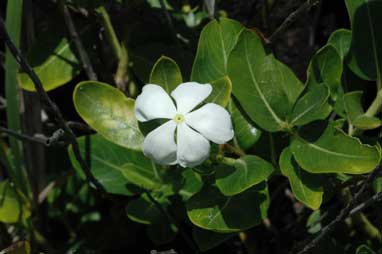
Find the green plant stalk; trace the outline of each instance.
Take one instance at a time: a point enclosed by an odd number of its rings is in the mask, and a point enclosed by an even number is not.
[[[100,6],[97,10],[101,17],[103,25],[105,29],[106,35],[106,37],[112,47],[114,53],[116,58],[120,59],[122,53],[121,52],[121,48],[120,43],[113,27],[108,13],[104,6]]]
[[[374,116],[376,115],[381,111],[382,107],[382,89],[380,89],[377,93],[376,97],[368,109],[365,114],[367,116]]]
[[[18,70],[18,65],[7,47],[5,55],[5,93],[7,104],[6,110],[7,118],[8,128],[21,133],[20,106],[20,92],[16,77]],[[22,12],[23,0],[9,0],[7,4],[6,17],[6,27],[12,40],[15,42],[18,48],[20,44],[20,37],[22,22]],[[15,165],[14,170],[9,167],[9,174],[16,185],[23,193],[27,195],[26,176],[22,166],[22,149],[20,141],[10,136],[10,145],[12,150],[14,165]]]

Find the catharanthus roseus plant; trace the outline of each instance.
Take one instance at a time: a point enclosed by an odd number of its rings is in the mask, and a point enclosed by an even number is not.
[[[326,16],[333,3],[307,0],[280,25],[279,8],[293,9],[298,1],[157,1],[113,0],[106,4],[102,1],[53,1],[47,10],[56,4],[64,19],[62,32],[57,22],[40,23],[42,11],[28,13],[25,19],[26,35],[20,36],[22,1],[8,1],[7,27],[0,21],[0,35],[10,51],[5,51],[6,92],[4,101],[0,96],[0,111],[6,106],[8,129],[0,126],[1,133],[11,137],[9,144],[0,139],[0,168],[8,170],[0,173],[0,201],[0,225],[0,236],[4,231],[14,239],[31,238],[34,242],[32,246],[44,246],[48,253],[126,253],[126,246],[139,245],[136,239],[144,239],[145,251],[166,244],[182,253],[206,251],[220,245],[224,253],[233,245],[236,253],[321,253],[376,253],[382,242],[381,206],[376,205],[382,198],[381,156],[382,119],[382,0],[344,0],[350,28],[334,30],[332,23],[347,15]],[[73,84],[61,89],[74,95],[62,113],[54,101],[61,90],[46,94],[72,80]],[[40,120],[40,109],[30,92],[39,93],[47,113]],[[11,42],[25,40],[20,45],[28,48],[27,61]],[[47,233],[65,231],[65,240],[50,239]],[[41,145],[59,148],[45,155]],[[16,84],[27,91],[20,100]],[[18,101],[23,101],[23,117],[19,117]],[[50,174],[40,178],[40,170],[46,166]],[[311,17],[300,18],[311,9],[317,12]],[[234,13],[238,6],[246,9],[245,13]],[[34,21],[40,35],[34,38]],[[28,249],[28,241],[16,245]],[[13,227],[21,228],[21,233],[13,233]],[[23,67],[18,73],[16,61]],[[77,117],[80,122],[65,121]],[[42,224],[46,221],[59,229]],[[140,18],[150,12],[150,18]],[[226,17],[237,17],[240,22]]]

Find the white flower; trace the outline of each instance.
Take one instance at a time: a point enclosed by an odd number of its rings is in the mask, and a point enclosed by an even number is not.
[[[171,97],[176,101],[176,106],[171,98],[162,87],[152,84],[148,84],[144,86],[142,92],[137,98],[135,104],[135,115],[138,121],[143,122],[149,121],[155,119],[171,119],[150,132],[146,137],[143,144],[143,150],[144,154],[160,164],[167,165],[179,164],[183,167],[193,167],[200,164],[209,157],[210,147],[209,140],[218,144],[222,144],[232,139],[234,134],[229,113],[222,107],[213,103],[208,103],[193,111],[191,111],[210,95],[212,88],[210,84],[201,84],[194,82],[189,82],[181,84],[171,92]]]

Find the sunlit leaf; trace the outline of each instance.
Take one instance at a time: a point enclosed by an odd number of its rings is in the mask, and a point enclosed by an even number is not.
[[[16,190],[14,186],[6,180],[0,181],[0,221],[4,223],[14,223],[23,221],[31,216],[31,212],[30,207],[25,197],[22,193]]]
[[[222,78],[211,82],[210,83],[213,89],[210,95],[205,101],[205,102],[209,102],[218,104],[224,107],[227,105],[230,99],[231,95],[232,85],[230,80],[226,75]]]

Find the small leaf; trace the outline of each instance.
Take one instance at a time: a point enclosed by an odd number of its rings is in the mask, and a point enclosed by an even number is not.
[[[13,186],[6,180],[0,181],[0,221],[4,223],[14,223],[25,220],[31,216],[31,211],[26,199],[21,192],[17,191],[14,186]]]
[[[323,193],[322,180],[320,175],[314,175],[310,173],[306,172],[298,166],[293,157],[292,153],[289,148],[285,148],[281,154],[279,163],[282,174],[288,178],[293,193],[298,200],[310,208],[315,210],[319,208],[322,202]]]
[[[374,129],[380,127],[382,123],[382,121],[376,117],[370,116],[365,115],[362,105],[361,101],[363,92],[361,91],[353,91],[355,92],[350,92],[344,95],[344,103],[349,122],[355,127],[359,129],[367,130],[370,129]]]
[[[45,31],[46,35],[42,38],[36,40],[27,57],[28,61],[33,69],[40,79],[46,91],[51,90],[63,85],[74,78],[74,77],[80,73],[81,67],[79,61],[74,52],[72,43],[64,36],[59,37],[49,32]],[[19,73],[17,77],[23,89],[30,91],[35,91],[34,84],[26,73]]]
[[[335,48],[329,44],[317,51],[317,52],[312,58],[308,67],[307,74],[307,84],[316,83],[316,84],[325,83],[329,87],[331,95],[333,99],[337,98],[338,91],[341,84],[341,79],[343,68],[342,60],[339,54]]]
[[[273,171],[273,166],[268,162],[264,160],[259,157],[252,155],[247,155],[235,160],[233,167],[222,165],[219,166],[216,171],[216,184],[219,189],[224,195],[229,196],[235,195],[244,191],[253,186],[262,182],[268,178]]]
[[[164,218],[162,213],[158,208],[147,196],[147,194],[142,194],[140,197],[134,200],[131,200],[128,204],[126,209],[127,215],[130,219],[138,223],[145,224],[152,224],[159,221],[166,220],[166,218]],[[168,205],[165,203],[163,203],[163,205]]]
[[[198,192],[199,192],[203,185],[203,183],[199,176],[192,169],[188,168],[182,172],[183,181],[182,186],[179,191],[179,193],[183,200],[184,201],[188,200],[191,196]]]
[[[335,126],[335,123],[330,123],[326,130],[318,140],[314,142],[309,142],[300,138],[294,139],[291,145],[291,149],[295,159],[302,168],[307,171],[313,173],[337,173],[360,174],[371,172],[380,161],[380,152],[376,146],[364,145],[357,139],[347,135],[340,129]]]
[[[290,124],[300,126],[305,125],[313,121],[318,120],[322,120],[326,118],[331,112],[332,108],[328,103],[328,99],[330,95],[329,90],[326,85],[322,84],[318,84],[312,83],[308,88],[305,94],[300,98],[299,98],[294,107],[291,117]]]
[[[235,236],[235,234],[229,233],[228,234],[218,233],[211,231],[202,229],[197,227],[193,227],[192,235],[197,245],[202,252],[204,252],[218,246],[219,245],[225,241]]]
[[[235,144],[244,150],[251,148],[259,139],[261,135],[261,131],[251,124],[249,120],[245,117],[236,104],[235,100],[231,100],[228,105],[228,109],[231,114],[235,136],[234,135],[234,140]]]
[[[178,66],[174,60],[165,56],[161,56],[154,65],[151,72],[150,77],[150,83],[158,85],[162,87],[168,93],[175,89],[178,85],[182,83],[182,75],[180,70]]]
[[[366,245],[363,245],[359,246],[356,250],[356,254],[375,254],[375,253],[371,248]]]
[[[143,136],[139,130],[137,121],[134,115],[134,100],[126,97],[122,92],[115,88],[104,83],[93,81],[85,81],[78,84],[74,91],[73,97],[75,108],[80,115],[90,126],[107,139],[117,144],[130,149],[141,150],[143,140]]]
[[[207,99],[204,101],[214,103],[220,105],[224,107],[227,106],[231,96],[232,86],[231,82],[227,75],[222,78],[211,82],[210,83],[213,89],[211,93]]]
[[[261,40],[254,31],[245,30],[241,35],[236,47],[231,54],[228,63],[228,71],[233,87],[233,94],[238,100],[240,104],[251,119],[262,128],[268,131],[273,132],[284,130],[286,125],[285,120],[290,113],[296,100],[303,89],[303,85],[289,68],[270,55],[266,56]]]
[[[96,135],[89,136],[90,140],[90,159],[91,170],[94,176],[105,189],[107,192],[122,195],[134,195],[142,185],[150,189],[156,187],[159,183],[154,173],[154,169],[155,165],[141,153],[136,151],[130,150],[115,144],[107,140],[97,133]],[[69,154],[72,164],[79,174],[84,177],[80,166],[74,156],[71,145],[69,148]],[[80,147],[81,153],[85,155],[85,137],[81,137],[77,139]]]
[[[244,192],[237,195],[228,197],[221,194],[217,188],[210,186],[208,186],[188,200],[187,204],[186,204],[188,216],[192,223],[201,228],[223,233],[236,232],[248,229],[260,223],[267,216],[267,212],[269,205],[269,196],[267,187],[265,183],[262,183]]]
[[[196,56],[193,64],[191,78],[192,81],[196,81],[202,83],[210,82],[222,78],[227,75],[227,68],[228,58],[232,50],[235,46],[239,36],[244,28],[241,24],[236,21],[225,18],[220,18],[219,21],[213,20],[204,27],[200,35]]]
[[[331,35],[328,40],[328,44],[334,47],[337,51],[342,60],[344,60],[348,53],[350,49],[351,44],[351,40],[352,34],[350,30],[346,29],[339,29],[334,32]]]
[[[351,53],[348,60],[349,66],[353,72],[357,74],[360,77],[367,80],[382,80],[382,36],[380,32],[382,21],[382,17],[380,14],[382,10],[382,1],[358,0],[346,0],[348,10],[352,23],[352,38]]]

